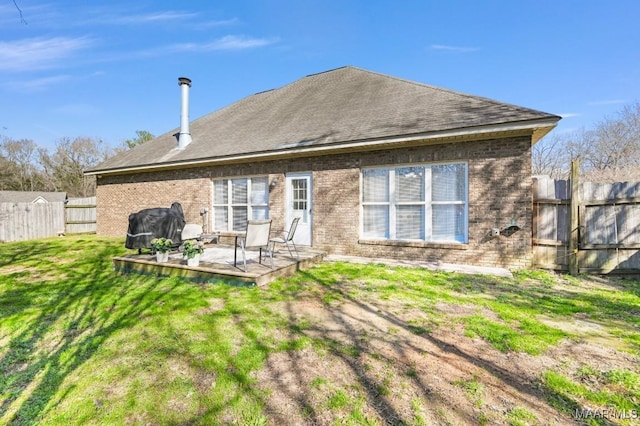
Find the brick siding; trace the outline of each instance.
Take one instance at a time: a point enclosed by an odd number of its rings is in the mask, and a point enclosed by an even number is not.
[[[269,201],[274,230],[286,229],[285,216],[285,175],[294,172],[312,172],[313,204],[313,246],[331,253],[351,255],[506,267],[517,269],[530,266],[532,253],[531,228],[532,202],[531,175],[531,138],[527,136],[410,147],[375,151],[218,166],[114,176],[107,175],[97,180],[97,232],[101,235],[125,236],[129,214],[149,207],[168,207],[175,201],[181,202],[188,223],[204,223],[199,209],[206,207],[211,211],[212,197],[211,179],[222,177],[269,176],[269,182],[277,181],[270,188]],[[469,180],[469,237],[467,245],[360,241],[360,172],[363,167],[417,163],[435,163],[447,161],[467,161]],[[490,236],[491,228],[504,228],[513,220],[522,228],[511,235]]]

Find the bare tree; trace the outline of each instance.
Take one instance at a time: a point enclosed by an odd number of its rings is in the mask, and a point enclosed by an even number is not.
[[[565,149],[567,143],[567,139],[561,135],[554,134],[534,145],[532,151],[532,173],[535,175],[547,175],[553,178],[558,179],[565,178],[568,165],[570,162]]]
[[[3,173],[3,188],[22,191],[31,191],[39,189],[36,184],[36,169],[34,163],[37,145],[31,140],[24,139],[16,140],[4,137],[0,144],[0,154],[6,162],[5,166],[9,169],[9,173]]]
[[[40,150],[40,162],[44,171],[50,179],[55,190],[67,192],[70,197],[85,197],[95,195],[95,177],[84,177],[84,170],[106,160],[111,154],[111,149],[101,140],[83,137],[78,137],[74,139],[66,138],[61,139],[57,142],[54,154],[50,155],[44,150]]]
[[[113,150],[101,140],[83,137],[60,139],[56,144],[55,150],[52,155],[47,149],[38,146],[34,141],[25,139],[16,140],[0,135],[0,190],[33,191],[46,191],[67,192],[69,196],[76,197],[91,196],[95,194],[95,177],[84,177],[83,171],[103,161],[113,154]]]
[[[58,186],[59,184],[55,178],[55,172],[56,166],[54,161],[52,157],[49,153],[47,149],[43,148],[38,148],[38,161],[42,171],[44,186],[43,184],[44,190],[54,192],[65,192]]]
[[[18,190],[19,183],[16,178],[19,175],[16,165],[10,161],[0,154],[0,190]]]
[[[571,161],[580,160],[582,176],[586,179],[602,182],[612,182],[626,180],[640,180],[640,103],[635,103],[625,107],[613,117],[606,117],[595,125],[593,129],[549,137],[535,145],[532,151],[533,174],[547,174],[553,177],[567,177],[564,173]]]

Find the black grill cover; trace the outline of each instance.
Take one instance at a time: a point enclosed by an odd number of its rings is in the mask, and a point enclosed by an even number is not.
[[[129,215],[129,223],[126,240],[125,247],[131,249],[151,248],[151,240],[155,238],[165,237],[171,239],[176,247],[181,244],[181,233],[186,223],[181,205],[175,201],[170,208],[155,208],[145,209]]]

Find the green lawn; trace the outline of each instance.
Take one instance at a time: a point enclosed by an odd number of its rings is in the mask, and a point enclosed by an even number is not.
[[[126,253],[122,239],[79,236],[27,242],[0,244],[0,424],[282,424],[278,413],[293,405],[297,416],[325,424],[382,424],[386,421],[407,424],[457,423],[547,424],[548,420],[528,404],[531,397],[566,420],[582,407],[640,412],[640,283],[632,280],[586,277],[574,278],[536,271],[518,272],[513,279],[433,272],[417,269],[329,262],[263,288],[241,288],[223,284],[195,284],[171,278],[115,274],[111,258]],[[416,358],[405,362],[402,353],[388,353],[380,345],[392,342],[435,344],[436,337],[449,330],[468,345],[486,345],[498,358],[516,354],[526,360],[540,360],[567,342],[609,345],[627,364],[561,359],[540,371],[534,383],[505,383],[527,396],[503,411],[490,409],[494,380],[508,381],[509,373],[477,370],[484,362],[468,360],[476,371],[448,379],[441,389],[427,383],[430,371],[439,371],[438,366],[422,366]],[[279,359],[282,365],[299,357],[351,368],[347,376],[327,369],[310,380],[301,377],[291,391],[261,377]],[[392,325],[380,330],[375,326],[353,329],[349,342],[325,330],[326,318],[349,329],[356,320],[363,321],[365,313]],[[599,417],[583,420],[589,424],[635,424],[630,420]],[[447,392],[469,402],[456,413],[448,406]],[[352,318],[337,310],[347,305],[360,308],[363,314]],[[314,317],[298,305],[303,302],[326,309]],[[280,381],[292,380],[283,370]],[[461,358],[460,350],[448,352]]]

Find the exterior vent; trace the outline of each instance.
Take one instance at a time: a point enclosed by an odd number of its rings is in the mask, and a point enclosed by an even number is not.
[[[189,127],[189,90],[191,86],[191,79],[184,77],[179,77],[179,86],[181,86],[181,118],[180,131],[178,137],[178,149],[183,149],[190,144],[192,140]]]

